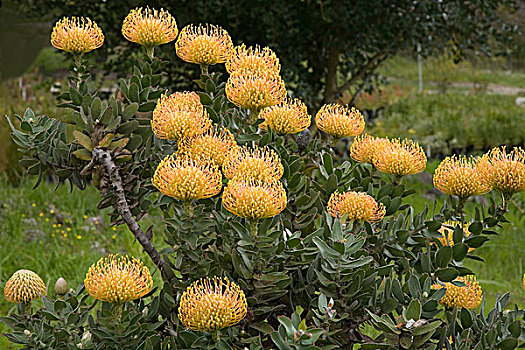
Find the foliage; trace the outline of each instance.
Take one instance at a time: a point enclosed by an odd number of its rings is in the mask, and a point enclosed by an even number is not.
[[[129,79],[121,79],[119,95],[103,101],[87,82],[91,78],[82,56],[75,56],[70,89],[59,96],[60,106],[73,111],[70,117],[59,120],[36,115],[30,110],[20,117],[20,130],[12,126],[12,138],[26,154],[22,161],[30,174],[38,175],[37,186],[46,172],[53,174],[58,184],[66,181],[82,190],[90,179],[102,195],[99,208],[112,207],[112,224],[125,223],[160,271],[163,281],[158,294],[152,293],[151,298],[120,304],[91,303],[82,286],[66,295],[65,300],[42,297],[44,307],[31,315],[14,315],[0,319],[14,330],[8,338],[29,348],[157,349],[176,348],[232,349],[236,348],[323,349],[350,348],[359,343],[363,349],[438,349],[464,346],[466,342],[474,349],[493,348],[512,349],[519,345],[525,335],[522,310],[503,311],[509,295],[502,296],[488,315],[471,313],[468,309],[445,309],[439,303],[446,289],[431,287],[436,283],[450,282],[474,272],[462,264],[465,259],[481,260],[475,250],[469,253],[469,248],[480,248],[506,221],[506,206],[500,207],[494,201],[466,217],[463,208],[465,197],[458,203],[451,199],[438,208],[416,211],[407,200],[414,193],[399,178],[379,176],[374,169],[335,154],[338,139],[318,133],[309,140],[280,135],[269,129],[264,134],[258,131],[257,110],[247,111],[233,106],[226,98],[222,76],[203,67],[197,84],[201,101],[214,124],[230,129],[238,144],[270,148],[279,155],[283,169],[282,184],[287,190],[287,206],[279,215],[257,221],[237,217],[224,208],[219,197],[183,202],[158,194],[150,179],[161,159],[178,147],[171,141],[158,139],[150,128],[150,116],[163,89],[159,84],[166,64],[149,51],[136,64]],[[177,308],[182,292],[196,279],[223,275],[237,283],[246,295],[249,309],[243,322],[219,332],[203,332],[184,329],[177,317]],[[352,221],[345,215],[333,218],[326,210],[326,204],[333,192],[364,191],[385,207],[385,219],[376,223]],[[151,227],[144,232],[137,222],[155,207],[161,209],[164,220],[164,246],[153,246],[152,237],[160,231]],[[459,225],[453,235],[454,247],[439,242],[439,230],[447,219],[469,224],[471,235],[467,238]],[[380,334],[374,338],[362,333],[364,326],[373,326]],[[66,124],[75,126],[74,139],[70,143],[65,134]]]

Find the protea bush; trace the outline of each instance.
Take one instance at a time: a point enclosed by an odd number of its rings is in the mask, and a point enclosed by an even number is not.
[[[364,134],[367,125],[358,109],[333,103],[311,112],[284,83],[278,56],[269,48],[236,46],[226,30],[212,24],[189,25],[179,31],[174,17],[165,10],[133,9],[123,23],[122,35],[143,51],[128,79],[120,79],[118,92],[106,101],[94,90],[85,56],[103,44],[104,36],[95,22],[85,18],[60,19],[52,33],[51,43],[74,58],[69,88],[58,97],[59,106],[69,110],[68,118],[37,116],[29,109],[20,118],[21,128],[12,128],[12,138],[26,154],[21,163],[39,180],[50,172],[60,185],[66,181],[82,190],[90,183],[100,191],[99,209],[110,208],[112,225],[125,224],[157,268],[151,271],[140,261],[131,257],[104,256],[88,270],[83,285],[71,290],[61,278],[54,296],[34,272],[18,271],[6,285],[5,298],[21,304],[19,314],[0,319],[14,330],[6,337],[28,349],[490,349],[511,349],[524,344],[523,310],[506,309],[509,293],[501,296],[489,312],[474,272],[462,264],[465,259],[481,260],[476,251],[505,223],[508,202],[514,193],[525,190],[525,162],[523,150],[496,149],[481,157],[452,156],[439,165],[433,180],[437,189],[450,196],[440,208],[418,212],[409,203],[417,195],[403,178],[426,170],[427,159],[422,147],[411,140],[384,139]],[[162,85],[165,62],[155,57],[155,46],[169,43],[183,61],[200,66],[201,74],[194,91],[167,91]],[[502,202],[468,211],[464,206],[470,196],[487,194],[491,189],[502,193]],[[163,223],[145,230],[140,219],[153,209],[162,211]],[[42,298],[44,307],[34,312],[28,304],[35,298]],[[72,142],[66,136],[66,126],[74,130]],[[159,274],[163,283],[154,283],[151,274]],[[354,143],[344,150],[342,138]],[[226,77],[216,67],[224,64]]]

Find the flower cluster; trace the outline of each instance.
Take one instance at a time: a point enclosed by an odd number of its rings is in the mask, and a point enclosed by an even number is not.
[[[5,299],[10,302],[17,303],[28,303],[33,300],[37,299],[46,294],[46,286],[42,279],[34,271],[22,269],[14,273],[5,284],[4,293]]]
[[[229,75],[236,71],[249,71],[256,74],[267,71],[271,71],[276,74],[280,74],[280,65],[279,60],[274,52],[267,47],[261,49],[259,46],[253,47],[246,47],[243,43],[235,48],[232,55],[225,65]]]
[[[178,142],[178,147],[177,156],[187,156],[192,159],[197,160],[203,160],[208,161],[217,166],[221,166],[230,151],[238,147],[232,133],[227,128],[219,128],[213,129],[211,128],[201,135],[197,135],[188,138],[184,138]]]
[[[375,168],[382,172],[398,176],[401,176],[415,174],[425,170],[427,162],[427,158],[423,149],[423,148],[411,140],[406,139],[402,141],[398,139],[393,139],[386,142],[375,142],[380,146],[373,150],[373,158],[372,160]]]
[[[259,115],[259,118],[265,121],[259,125],[259,129],[266,130],[269,128],[279,134],[294,134],[302,131],[310,126],[311,118],[307,111],[306,105],[298,99],[287,100],[279,104],[262,109]]]
[[[267,148],[249,148],[245,146],[230,151],[223,164],[223,172],[226,178],[230,179],[239,178],[254,179],[252,180],[271,182],[279,180],[283,176],[284,170],[283,166],[279,157],[274,150]]]
[[[386,212],[385,206],[381,203],[378,204],[373,197],[363,192],[358,192],[351,191],[342,193],[336,192],[332,193],[328,202],[327,210],[330,215],[334,217],[340,217],[347,214],[348,219],[354,221],[360,221],[377,222],[383,219]]]
[[[365,124],[363,115],[354,107],[350,108],[339,104],[327,104],[322,106],[316,115],[316,122],[317,126],[320,130],[337,138],[356,136],[363,132]]]
[[[137,8],[131,10],[123,22],[122,31],[123,36],[128,40],[139,44],[147,48],[152,48],[152,47],[168,43],[172,41],[177,37],[178,31],[177,25],[175,19],[168,11],[145,8]]]
[[[85,288],[92,297],[98,300],[117,304],[121,304],[142,297],[152,290],[153,283],[152,278],[149,270],[140,260],[126,256],[121,256],[109,255],[108,257],[102,258],[95,264],[90,267],[84,281]]]
[[[204,66],[213,65],[226,62],[233,53],[233,44],[230,35],[222,28],[216,25],[206,24],[205,26],[201,25],[196,26],[192,25],[188,25],[181,30],[179,37],[175,44],[176,54],[184,61],[197,64]]]
[[[446,288],[446,293],[439,302],[447,308],[453,308],[453,307],[470,309],[478,307],[482,300],[482,295],[483,293],[475,276],[473,275],[463,277],[459,277],[453,281],[456,282],[460,282],[464,283],[464,286],[458,286],[452,283],[436,283],[430,288],[437,290],[442,288]]]
[[[491,187],[509,196],[519,192],[525,191],[525,150],[519,147],[515,148],[507,154],[506,147],[493,149],[483,156],[480,162],[480,167],[487,183]]]
[[[389,145],[389,140],[385,138],[381,138],[372,136],[367,134],[363,134],[358,136],[354,138],[353,142],[350,148],[350,154],[351,158],[360,163],[366,163],[373,164],[373,158],[377,151]]]
[[[178,317],[183,325],[187,328],[196,331],[217,331],[229,326],[235,325],[245,317],[247,310],[247,303],[244,293],[237,284],[230,281],[226,278],[219,278],[215,277],[212,279],[208,278],[199,280],[188,286],[182,295],[180,301]]]
[[[101,29],[99,27],[95,22],[88,18],[80,17],[74,17],[70,18],[64,17],[63,19],[57,22],[53,29],[51,36],[51,44],[56,48],[74,54],[80,54],[88,52],[101,47],[104,41],[104,36]]]

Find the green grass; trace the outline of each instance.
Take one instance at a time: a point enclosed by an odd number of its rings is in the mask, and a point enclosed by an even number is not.
[[[0,180],[0,290],[2,290],[8,278],[18,269],[31,269],[42,277],[48,288],[48,294],[53,295],[55,281],[60,277],[66,278],[70,287],[75,288],[82,282],[90,265],[105,255],[111,253],[125,253],[139,258],[154,272],[154,266],[148,256],[143,252],[138,243],[133,243],[133,236],[124,225],[110,229],[107,212],[101,212],[96,208],[99,198],[97,190],[89,186],[84,192],[75,189],[71,193],[68,186],[61,187],[55,191],[53,184],[45,183],[34,191],[31,183],[24,181],[20,187],[15,188],[2,179]],[[6,315],[16,311],[16,305],[8,302],[1,296],[0,301],[0,315]],[[8,348],[7,340],[0,336],[0,349]],[[159,218],[145,218],[143,225],[149,225],[153,220],[159,222]],[[155,284],[159,286],[160,278],[159,273],[154,273]],[[0,323],[0,334],[9,330]],[[161,238],[153,237],[159,243]]]

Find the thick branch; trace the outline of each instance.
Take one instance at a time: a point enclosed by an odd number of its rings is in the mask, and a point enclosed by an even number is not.
[[[109,177],[111,188],[117,200],[115,207],[130,230],[158,268],[162,271],[164,265],[164,261],[158,252],[147,237],[133,216],[126,198],[121,178],[119,171],[112,158],[111,154],[108,150],[96,147],[93,151],[93,160],[104,167]]]

